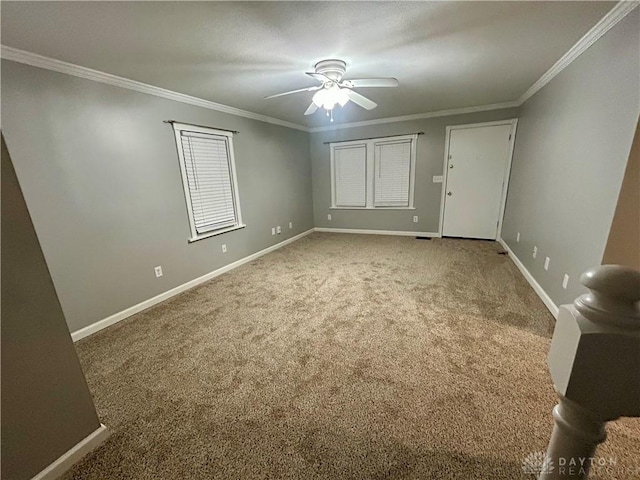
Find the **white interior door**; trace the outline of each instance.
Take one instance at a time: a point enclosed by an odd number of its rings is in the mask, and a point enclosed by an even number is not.
[[[450,129],[449,140],[442,234],[444,236],[484,239],[496,239],[503,199],[503,190],[510,154],[510,139],[513,124],[502,124],[485,126],[472,126]]]

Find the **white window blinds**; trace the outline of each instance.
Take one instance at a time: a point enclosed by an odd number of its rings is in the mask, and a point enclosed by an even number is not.
[[[335,142],[330,143],[331,182],[331,208],[341,209],[414,209],[414,194],[418,134],[403,135]]]
[[[334,161],[335,201],[335,205],[341,207],[366,207],[366,145],[355,145],[347,147],[334,148]]]
[[[376,143],[374,147],[374,206],[403,207],[409,207],[411,160],[411,140],[394,142]]]
[[[239,221],[234,189],[233,170],[230,146],[230,140],[227,136],[180,130],[179,137],[182,154],[185,191],[191,216],[192,228],[194,236],[238,225]]]

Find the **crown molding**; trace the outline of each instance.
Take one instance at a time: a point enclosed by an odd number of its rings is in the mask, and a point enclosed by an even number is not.
[[[169,90],[118,76],[99,71],[7,46],[1,44],[1,58],[4,59],[82,78],[143,93],[183,103],[259,121],[308,132],[308,127],[240,109]]]
[[[0,55],[2,59],[8,60],[111,85],[213,110],[308,132],[312,132],[387,123],[468,113],[518,106],[515,101],[491,105],[448,110],[412,115],[385,118],[367,121],[312,128],[210,101],[180,93],[107,73],[7,46],[1,45]]]
[[[640,2],[634,1],[621,0],[610,11],[575,44],[546,72],[517,100],[520,106],[551,81],[556,76],[627,15],[638,6]]]
[[[7,46],[1,45],[0,56],[4,59],[66,74],[168,99],[242,117],[312,133],[382,124],[449,116],[508,108],[519,107],[541,89],[592,45],[640,4],[637,0],[621,0],[593,27],[523,94],[517,100],[488,105],[462,108],[370,120],[317,127],[308,127],[184,94],[88,68]]]
[[[349,123],[312,128],[221,104],[114,75],[26,51],[3,45],[0,45],[0,57],[4,59],[86,79],[192,105],[251,119],[304,131],[308,133],[363,126],[453,115],[520,106],[518,102],[508,102],[497,104],[439,111],[419,114],[385,118],[366,121]]]
[[[312,133],[335,130],[347,128],[351,128],[382,124],[408,121],[456,115],[479,112],[509,108],[517,107],[521,104],[516,101],[493,104],[445,110],[409,115],[376,119],[365,121],[346,123],[320,127],[315,127],[308,129]]]

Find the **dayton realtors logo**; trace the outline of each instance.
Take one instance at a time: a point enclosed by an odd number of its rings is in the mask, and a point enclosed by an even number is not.
[[[522,463],[522,469],[524,473],[534,475],[537,477],[542,474],[550,474],[555,472],[556,476],[571,478],[583,477],[590,473],[594,475],[601,475],[608,477],[614,474],[620,475],[624,478],[634,475],[640,475],[640,465],[619,465],[615,457],[560,457],[556,459],[557,465],[551,458],[547,456],[545,452],[538,451],[529,453],[524,459]]]
[[[541,474],[549,474],[553,472],[554,466],[553,462],[550,458],[546,456],[545,452],[538,451],[529,453],[522,463],[522,469],[525,474],[533,474],[537,476]]]

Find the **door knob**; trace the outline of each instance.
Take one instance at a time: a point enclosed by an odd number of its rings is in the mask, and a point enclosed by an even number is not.
[[[452,164],[450,164],[449,167],[449,169],[453,169],[454,165]]]
[[[450,190],[447,194],[448,196],[452,196],[452,192]]]

